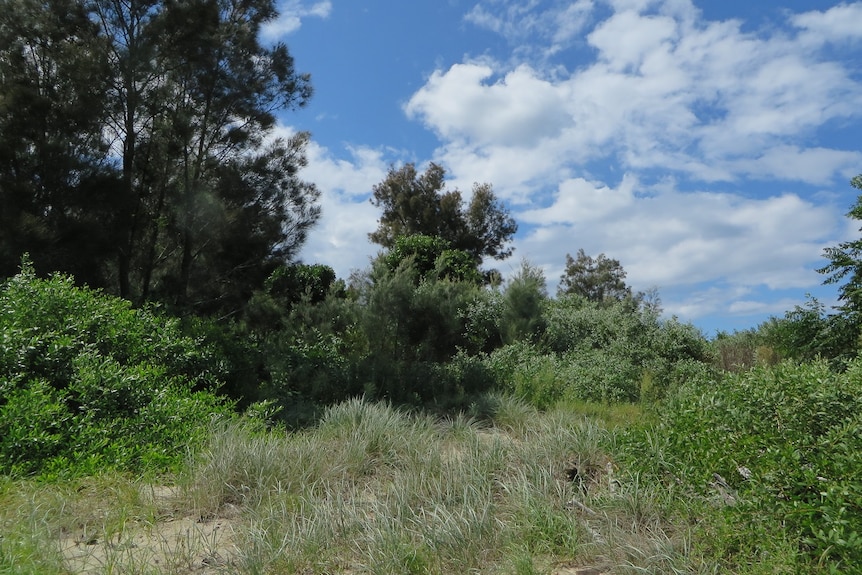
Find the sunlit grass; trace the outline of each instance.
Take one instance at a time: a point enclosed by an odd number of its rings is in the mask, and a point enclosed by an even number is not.
[[[211,422],[207,444],[191,456],[182,475],[156,480],[113,475],[60,484],[0,481],[0,573],[247,573],[252,574],[309,573],[453,573],[563,574],[566,566],[590,566],[606,573],[719,572],[693,552],[690,526],[681,499],[617,466],[611,447],[619,423],[635,412],[605,410],[602,417],[566,405],[542,413],[516,400],[498,397],[492,419],[458,415],[443,419],[403,412],[384,404],[353,400],[328,409],[316,427],[297,432],[265,431],[257,424],[227,419]],[[572,469],[583,473],[575,480]]]

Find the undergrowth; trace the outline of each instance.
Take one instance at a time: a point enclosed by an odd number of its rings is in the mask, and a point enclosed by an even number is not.
[[[603,571],[653,569],[657,549],[683,565],[690,526],[670,523],[673,507],[662,493],[619,468],[606,448],[614,433],[592,419],[563,408],[542,413],[510,398],[496,402],[507,414],[506,423],[460,416],[443,419],[403,412],[388,405],[353,400],[330,408],[315,428],[293,432],[266,429],[261,423],[231,419],[216,420],[207,427],[208,440],[191,455],[182,474],[162,477],[162,486],[116,474],[51,484],[5,479],[0,490],[0,555],[4,572],[65,573],[75,565],[89,565],[94,573],[138,572],[157,573],[227,572],[236,573],[553,573],[574,565],[592,566]],[[192,518],[180,541],[170,526]],[[150,495],[167,490],[171,496],[160,499]],[[583,477],[572,477],[573,469],[582,470]],[[220,532],[204,530],[218,524]]]

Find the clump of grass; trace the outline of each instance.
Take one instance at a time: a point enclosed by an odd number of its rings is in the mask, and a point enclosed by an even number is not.
[[[0,572],[20,574],[43,574],[47,575],[63,573],[63,559],[58,547],[54,544],[56,533],[53,526],[56,513],[55,506],[43,501],[34,489],[21,489],[18,482],[0,476]]]

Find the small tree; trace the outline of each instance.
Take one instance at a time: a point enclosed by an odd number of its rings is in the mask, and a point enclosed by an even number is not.
[[[618,260],[609,258],[602,253],[595,259],[585,254],[584,249],[579,249],[576,260],[570,254],[566,254],[566,268],[561,278],[561,282],[558,289],[558,296],[570,294],[579,295],[591,301],[602,302],[609,300],[621,301],[632,297],[632,290],[625,282],[626,273]]]
[[[544,329],[545,321],[542,313],[544,304],[547,299],[546,280],[541,269],[530,264],[525,260],[521,264],[517,274],[511,278],[503,293],[503,300],[504,304],[501,325],[501,330],[504,342],[508,344],[521,340],[529,340],[539,336]]]

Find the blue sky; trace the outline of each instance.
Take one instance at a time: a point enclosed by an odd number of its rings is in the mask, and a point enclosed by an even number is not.
[[[634,290],[658,289],[666,312],[698,326],[706,333],[752,327],[805,301],[807,293],[834,304],[835,287],[821,285],[822,248],[859,236],[859,230],[844,216],[857,196],[848,179],[862,172],[862,2],[683,0],[376,0],[281,0],[282,18],[265,29],[265,39],[286,41],[300,70],[311,73],[316,95],[305,110],[283,114],[281,132],[308,130],[314,136],[304,176],[322,190],[323,217],[302,251],[302,260],[331,265],[341,278],[366,265],[379,248],[366,240],[380,214],[368,201],[372,186],[383,179],[390,164],[440,162],[451,179],[450,186],[468,194],[474,182],[490,183],[520,224],[512,259],[491,263],[506,275],[518,268],[523,258],[543,269],[553,293],[568,253],[605,254],[622,262]]]

